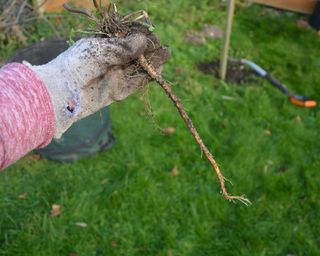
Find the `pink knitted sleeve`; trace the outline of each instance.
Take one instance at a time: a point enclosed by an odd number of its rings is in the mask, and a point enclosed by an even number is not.
[[[33,149],[46,146],[52,139],[55,129],[55,116],[53,106],[47,89],[43,82],[36,75],[31,69],[24,65],[16,63],[6,65],[0,69],[0,169],[3,169],[17,160]]]

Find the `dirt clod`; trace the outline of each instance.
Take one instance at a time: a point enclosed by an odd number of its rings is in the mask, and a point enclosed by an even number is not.
[[[230,83],[239,84],[241,84],[255,80],[254,79],[254,73],[250,70],[246,69],[244,65],[236,62],[229,62],[228,65],[227,70],[226,81]],[[219,79],[219,74],[220,60],[213,60],[215,61],[207,62],[202,62],[197,65],[199,70],[206,74],[215,75],[213,76]]]
[[[163,128],[162,131],[165,135],[171,135],[175,133],[176,131],[177,130],[173,127],[165,127],[167,128]]]

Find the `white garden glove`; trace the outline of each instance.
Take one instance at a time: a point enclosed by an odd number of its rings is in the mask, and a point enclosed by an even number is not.
[[[144,54],[152,65],[160,72],[162,71],[162,65],[169,59],[170,55],[168,48],[160,46],[159,41],[156,37],[151,34],[136,32],[124,38],[113,38],[109,39],[101,38],[88,38],[77,41],[74,45],[50,62],[44,65],[31,67],[44,82],[48,89],[54,108],[57,126],[54,137],[58,138],[75,122],[93,113],[115,101],[119,101],[124,99],[131,94],[148,83],[150,80],[149,76],[137,65],[136,60],[140,54]]]

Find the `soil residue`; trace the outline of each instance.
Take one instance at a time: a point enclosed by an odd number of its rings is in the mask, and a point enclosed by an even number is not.
[[[252,82],[254,79],[255,74],[250,70],[246,69],[244,65],[239,62],[233,62],[229,61],[227,69],[226,80],[226,81],[231,83],[240,84],[248,82]],[[220,60],[213,60],[215,61],[207,62],[202,62],[197,65],[199,70],[206,74],[214,75],[214,77],[219,78],[219,74]]]

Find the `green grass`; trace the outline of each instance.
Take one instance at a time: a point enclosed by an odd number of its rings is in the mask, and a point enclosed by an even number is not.
[[[250,207],[226,202],[221,195],[216,178],[179,116],[161,89],[155,84],[149,85],[149,95],[156,122],[162,127],[176,127],[176,133],[171,136],[164,136],[148,115],[138,93],[124,102],[113,104],[111,108],[113,128],[117,141],[116,145],[110,150],[72,164],[64,164],[32,160],[25,158],[0,173],[0,255],[68,255],[71,251],[84,256],[121,255],[320,255],[320,207],[319,186],[320,154],[319,141],[320,113],[319,108],[305,109],[292,106],[283,95],[262,80],[241,86],[225,83],[199,72],[196,67],[197,62],[216,59],[219,55],[221,40],[209,41],[207,45],[196,46],[185,43],[183,38],[186,31],[200,29],[206,22],[223,26],[224,10],[218,1],[200,1],[182,0],[170,1],[132,1],[121,6],[126,10],[146,9],[156,25],[156,31],[164,42],[172,48],[173,55],[164,72],[164,76],[173,83],[175,92],[181,97],[197,128],[219,163],[224,175],[234,183],[227,187],[232,194],[246,194],[254,204]],[[252,59],[266,68],[297,92],[319,99],[320,63],[320,40],[314,31],[301,29],[296,26],[297,16],[289,13],[278,15],[266,12],[259,5],[237,10],[233,31],[231,55]],[[45,24],[39,24],[30,43],[50,34]],[[47,217],[53,203],[62,205],[62,215],[52,218]],[[15,48],[16,44],[1,47],[1,58],[9,56]],[[181,174],[177,177],[172,177],[168,174],[175,164]],[[76,222],[84,222],[88,225],[85,229],[77,226]],[[26,198],[20,201],[17,196],[26,192]],[[223,96],[234,97],[233,101],[223,100]],[[176,67],[180,67],[184,72],[176,73]],[[265,136],[264,130],[269,130],[271,135]],[[288,172],[279,172],[284,166]],[[297,116],[301,117],[301,122],[296,121]]]

